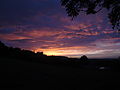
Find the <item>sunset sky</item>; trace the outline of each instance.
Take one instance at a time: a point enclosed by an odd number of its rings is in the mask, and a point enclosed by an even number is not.
[[[8,46],[19,47],[19,48],[31,50],[35,52],[39,52],[43,51],[45,54],[50,55],[64,56],[75,57],[79,57],[82,55],[86,55],[90,58],[117,58],[120,54],[120,33],[117,32],[117,30],[113,30],[111,26],[107,17],[107,12],[108,11],[104,10],[94,15],[87,15],[87,16],[83,13],[78,17],[73,19],[72,21],[70,17],[68,17],[65,11],[65,8],[60,5],[60,0],[0,0],[0,40]]]

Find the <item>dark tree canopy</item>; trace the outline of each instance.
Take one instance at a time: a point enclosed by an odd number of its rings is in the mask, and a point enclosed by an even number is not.
[[[87,56],[85,55],[83,55],[83,57],[82,55],[80,59],[83,60],[88,60]]]
[[[85,12],[87,14],[95,14],[105,8],[106,9],[108,10],[108,17],[110,21],[111,25],[112,23],[113,29],[117,29],[120,30],[120,0],[61,0],[62,7],[63,5],[66,9],[66,13],[67,11],[68,16],[72,17],[72,19],[80,14],[80,12]]]

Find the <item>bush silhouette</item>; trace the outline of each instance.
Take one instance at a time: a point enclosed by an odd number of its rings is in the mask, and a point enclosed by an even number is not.
[[[86,55],[82,55],[84,56],[81,56],[80,60],[82,61],[80,62],[86,63],[88,59]]]

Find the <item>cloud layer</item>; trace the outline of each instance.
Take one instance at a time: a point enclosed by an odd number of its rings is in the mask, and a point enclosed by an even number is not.
[[[109,58],[118,57],[120,53],[120,34],[116,32],[118,31],[116,30],[112,30],[111,26],[108,21],[106,16],[105,11],[99,13],[95,15],[91,15],[87,16],[83,13],[72,21],[69,16],[68,18],[66,14],[66,13],[62,7],[60,5],[60,1],[58,0],[6,0],[1,0],[0,3],[0,9],[1,13],[0,18],[0,40],[7,44],[7,45],[15,47],[20,47],[20,48],[32,50],[36,52],[39,51],[43,51],[45,54],[50,55],[63,55],[73,57],[79,57],[84,54],[88,55],[88,57],[93,58]]]

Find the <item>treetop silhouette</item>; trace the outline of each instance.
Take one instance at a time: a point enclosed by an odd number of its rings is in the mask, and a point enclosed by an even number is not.
[[[110,21],[110,23],[111,23],[113,27],[111,28],[116,29],[120,31],[120,0],[61,0],[61,5],[64,6],[68,15],[68,16],[72,17],[72,19],[80,14],[80,12],[84,12],[88,15],[89,14],[95,14],[100,11],[104,9],[104,8],[108,10],[108,17]]]

